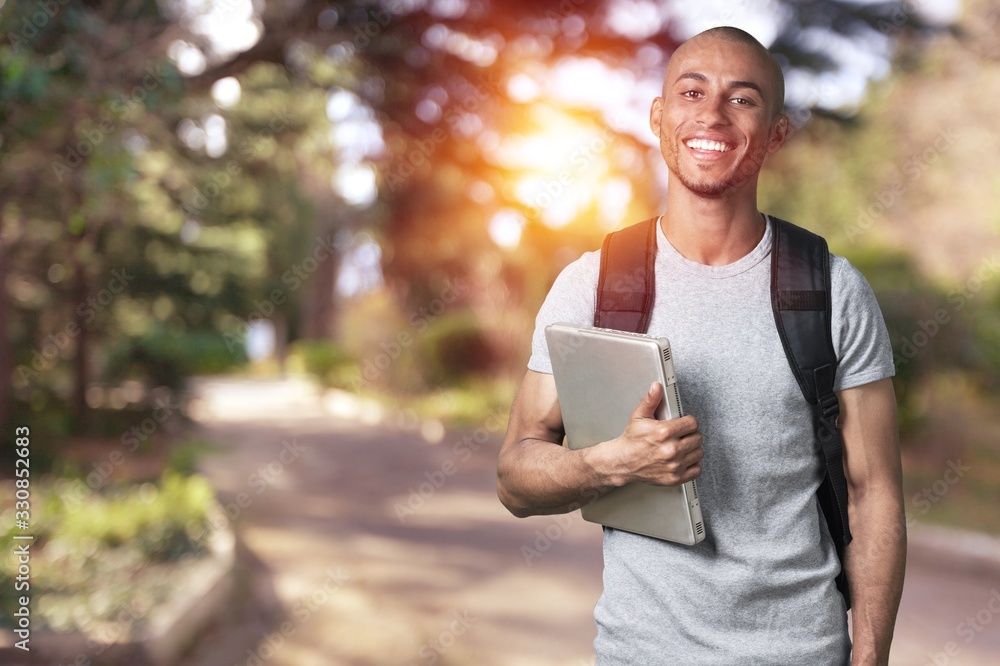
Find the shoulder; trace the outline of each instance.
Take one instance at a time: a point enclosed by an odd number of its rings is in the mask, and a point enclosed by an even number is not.
[[[875,295],[865,276],[848,259],[831,253],[831,293],[832,315],[831,330],[833,343],[839,362],[835,390],[842,390],[893,376],[895,371],[891,342],[882,312]]]
[[[833,297],[856,297],[863,294],[871,294],[871,287],[863,273],[846,258],[830,252],[831,289]]]
[[[585,253],[575,260],[566,265],[560,272],[552,286],[551,292],[560,292],[564,291],[575,293],[583,291],[595,292],[600,270],[601,253],[599,250]]]
[[[545,326],[559,322],[589,326],[593,323],[596,297],[596,288],[600,266],[600,252],[587,252],[562,269],[549,291],[536,317],[535,328],[532,338],[532,354],[527,365],[530,370],[543,373],[552,373],[551,363],[544,333]]]

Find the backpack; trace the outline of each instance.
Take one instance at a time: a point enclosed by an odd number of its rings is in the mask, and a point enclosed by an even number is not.
[[[843,444],[836,422],[839,412],[839,402],[833,390],[837,361],[832,341],[831,318],[830,259],[825,238],[773,216],[774,225],[771,258],[771,301],[776,327],[790,366],[806,401],[812,408],[815,434],[822,447],[825,474],[817,496],[842,566],[835,582],[849,610],[851,605],[844,563],[844,551],[851,540],[847,504],[848,492],[843,466]],[[602,247],[594,326],[644,334],[648,328],[654,299],[654,277],[657,217],[608,234]]]

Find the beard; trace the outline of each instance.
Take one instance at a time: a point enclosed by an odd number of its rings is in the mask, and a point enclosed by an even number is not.
[[[758,173],[762,165],[766,150],[759,151],[759,155],[749,154],[742,157],[733,169],[720,175],[712,175],[703,171],[697,166],[688,170],[682,169],[680,163],[680,151],[685,147],[672,136],[668,143],[661,142],[661,151],[669,170],[683,185],[686,189],[699,196],[713,198],[718,197],[736,188]]]

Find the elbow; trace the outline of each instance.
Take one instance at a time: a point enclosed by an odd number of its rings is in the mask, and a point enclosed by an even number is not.
[[[518,518],[525,518],[534,515],[526,506],[517,502],[498,485],[498,496],[502,505],[514,516]]]
[[[512,515],[518,518],[526,518],[534,514],[527,505],[519,501],[509,486],[510,486],[502,467],[498,467],[497,482],[497,495],[500,502]]]

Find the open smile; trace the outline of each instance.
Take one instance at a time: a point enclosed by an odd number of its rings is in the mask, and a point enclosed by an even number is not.
[[[685,145],[693,150],[701,152],[713,152],[722,153],[731,151],[734,147],[724,142],[696,138],[685,141]]]

